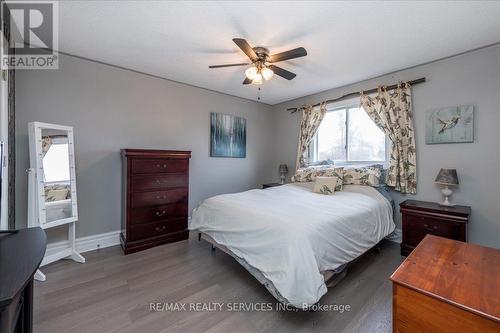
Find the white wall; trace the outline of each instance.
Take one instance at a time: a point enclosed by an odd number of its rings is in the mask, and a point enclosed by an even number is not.
[[[391,193],[398,203],[407,198],[438,202],[441,198],[439,188],[432,182],[441,167],[457,168],[460,185],[451,199],[456,203],[472,206],[472,218],[469,228],[469,238],[471,242],[500,247],[500,72],[500,45],[498,45],[451,58],[405,70],[378,78],[327,91],[274,106],[274,124],[275,136],[273,178],[278,179],[277,168],[280,163],[286,163],[294,170],[300,117],[299,113],[292,115],[285,109],[337,97],[351,92],[370,89],[380,84],[392,84],[400,80],[410,80],[426,76],[427,82],[413,87],[414,124],[416,133],[418,192],[416,196]],[[475,104],[475,143],[429,145],[425,145],[425,112],[430,109],[464,104]],[[397,213],[398,224],[401,216]]]
[[[29,165],[27,127],[28,122],[39,121],[74,126],[78,199],[80,220],[77,226],[77,236],[81,237],[120,229],[121,171],[120,148],[134,148],[192,150],[190,170],[190,210],[205,198],[222,193],[235,192],[258,187],[271,178],[272,150],[268,148],[272,140],[272,108],[267,105],[153,77],[61,54],[59,70],[21,71],[16,72],[16,212],[17,228],[26,225],[27,177],[25,170]],[[241,116],[247,118],[247,157],[243,159],[237,158],[209,158],[209,114],[213,111]]]

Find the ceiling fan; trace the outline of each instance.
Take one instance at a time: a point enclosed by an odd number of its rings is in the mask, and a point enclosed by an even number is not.
[[[233,42],[247,55],[251,62],[249,63],[243,63],[220,65],[213,65],[208,68],[218,68],[238,66],[243,66],[252,65],[245,72],[246,77],[242,84],[246,85],[251,83],[259,85],[263,83],[263,79],[270,80],[273,76],[275,74],[289,80],[291,80],[296,77],[296,74],[282,68],[274,65],[274,63],[292,59],[302,57],[307,55],[307,51],[302,47],[297,48],[287,51],[272,55],[269,54],[269,50],[264,47],[251,47],[245,39],[237,38],[233,38]]]

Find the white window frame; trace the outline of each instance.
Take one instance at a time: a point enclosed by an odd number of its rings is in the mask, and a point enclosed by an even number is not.
[[[342,110],[346,110],[346,120],[345,124],[346,134],[346,143],[345,148],[347,160],[341,160],[333,161],[334,165],[339,166],[349,167],[374,165],[375,164],[382,164],[386,169],[389,165],[391,145],[391,141],[387,135],[385,135],[385,161],[357,161],[349,160],[349,151],[348,147],[349,143],[349,109],[361,108],[358,98],[331,104],[327,107],[326,112],[334,112]],[[310,164],[313,165],[323,162],[314,160],[318,153],[317,149],[318,145],[318,133],[317,133],[309,146],[308,153],[308,161],[316,161]]]

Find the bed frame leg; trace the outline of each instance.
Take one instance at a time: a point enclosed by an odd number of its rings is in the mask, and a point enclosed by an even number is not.
[[[198,241],[201,241],[201,233],[198,233]]]
[[[214,252],[215,252],[216,248],[214,245],[211,245],[211,251]]]

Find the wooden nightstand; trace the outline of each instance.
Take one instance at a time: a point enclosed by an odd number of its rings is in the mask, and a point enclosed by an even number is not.
[[[442,206],[437,203],[413,200],[406,200],[400,204],[400,210],[402,214],[402,229],[403,239],[401,245],[401,255],[406,256],[414,249],[427,234],[431,234],[465,242],[467,241],[467,229],[471,208],[467,206]]]
[[[264,189],[268,188],[273,187],[284,185],[285,184],[277,183],[265,183],[267,184],[263,184],[262,187]]]

